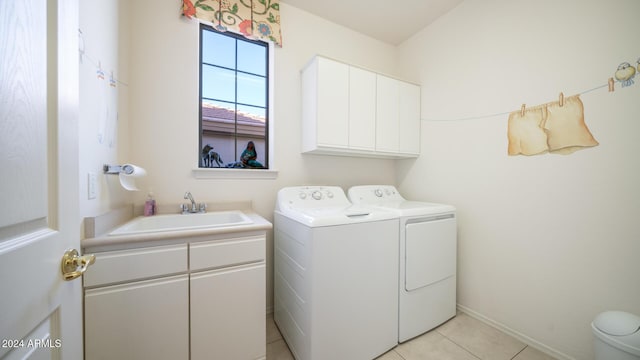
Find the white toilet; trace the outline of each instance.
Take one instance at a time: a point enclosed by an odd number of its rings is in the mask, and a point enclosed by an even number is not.
[[[592,324],[592,329],[595,336],[594,345],[596,360],[640,360],[640,317],[626,312],[618,311],[607,311],[597,315]]]

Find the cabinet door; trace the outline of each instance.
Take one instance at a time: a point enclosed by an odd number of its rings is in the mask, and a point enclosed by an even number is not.
[[[376,115],[376,150],[383,152],[398,152],[399,146],[399,127],[398,123],[399,109],[399,88],[397,80],[381,75],[377,75],[377,92]]]
[[[265,267],[263,263],[255,266],[247,266],[207,271],[191,275],[190,288],[191,310],[190,314],[191,324],[191,360],[228,359],[250,360],[264,358],[266,354],[266,319],[265,290]]]
[[[371,72],[354,67],[349,67],[349,147],[353,149],[366,150],[375,150],[375,145],[376,97],[376,74]]]
[[[348,141],[349,87],[349,67],[348,65],[323,58],[317,58],[318,63],[317,84],[317,141],[318,145],[327,145],[343,147],[348,147]]]
[[[188,291],[188,275],[184,275],[86,290],[85,295],[85,360],[139,359],[177,360],[189,358],[188,320],[189,316]]]
[[[399,82],[399,150],[401,153],[414,154],[418,155],[420,151],[420,131],[421,127],[420,114],[420,87],[413,84],[403,82]]]

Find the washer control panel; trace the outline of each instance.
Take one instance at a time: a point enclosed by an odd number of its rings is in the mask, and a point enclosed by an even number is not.
[[[330,199],[334,197],[333,192],[330,190],[314,189],[315,190],[300,189],[298,197],[302,200],[305,200],[309,198],[315,200],[317,200]]]
[[[332,186],[306,186],[302,187],[289,187],[281,189],[278,193],[277,205],[280,209],[287,208],[314,208],[337,207],[342,207],[351,205],[344,192],[340,187]]]

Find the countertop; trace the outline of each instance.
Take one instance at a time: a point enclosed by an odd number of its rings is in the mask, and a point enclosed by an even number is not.
[[[222,227],[203,228],[197,229],[173,231],[165,231],[150,233],[129,234],[117,235],[108,235],[109,231],[133,219],[134,217],[118,223],[108,228],[108,230],[99,235],[81,240],[81,246],[84,250],[97,251],[105,247],[115,247],[135,245],[137,247],[143,247],[148,246],[144,242],[165,243],[169,240],[174,239],[177,241],[198,241],[204,238],[220,237],[222,235],[231,235],[239,233],[246,233],[266,231],[272,229],[272,224],[249,208],[242,206],[233,208],[242,212],[251,219],[252,223]],[[218,210],[230,210],[228,207]]]

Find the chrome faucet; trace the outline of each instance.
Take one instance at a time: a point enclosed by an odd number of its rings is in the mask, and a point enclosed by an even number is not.
[[[202,213],[206,212],[206,204],[202,203],[198,204],[197,205],[192,195],[188,190],[184,195],[184,199],[186,199],[190,200],[191,204],[190,210],[188,205],[187,204],[183,204],[181,205],[181,209],[183,214],[188,213]]]
[[[191,212],[196,212],[196,203],[193,198],[191,193],[190,192],[186,192],[184,196],[184,199],[189,199],[191,202]]]

